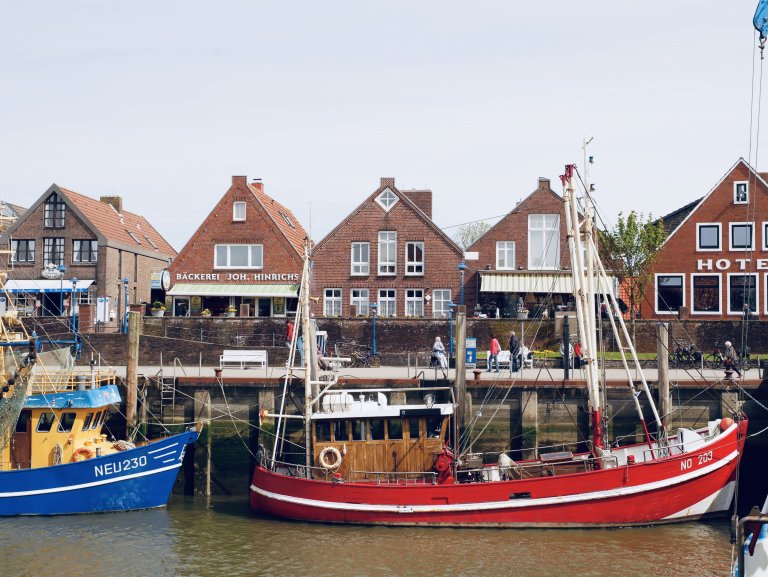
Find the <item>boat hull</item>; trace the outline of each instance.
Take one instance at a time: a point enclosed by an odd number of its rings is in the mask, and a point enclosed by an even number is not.
[[[689,453],[645,463],[552,477],[541,477],[518,480],[435,485],[415,484],[334,483],[288,476],[257,467],[254,473],[250,496],[252,508],[262,513],[296,520],[341,523],[404,525],[561,527],[586,527],[646,525],[684,521],[721,514],[728,510],[733,496],[737,468],[742,451],[747,424],[745,420],[732,426],[712,441]]]
[[[187,431],[145,445],[117,453],[76,462],[40,468],[5,471],[0,472],[0,516],[31,515],[53,515],[120,511],[160,507],[166,505],[184,455],[186,445],[195,442],[200,434],[196,431]]]

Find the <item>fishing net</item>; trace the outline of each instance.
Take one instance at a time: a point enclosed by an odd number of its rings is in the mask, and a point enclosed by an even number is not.
[[[29,385],[29,375],[26,370],[22,370],[21,373],[16,372],[17,377],[11,376],[10,377],[4,376],[0,379],[3,387],[8,386],[9,390],[0,398],[0,454],[5,449],[8,444],[22,409]],[[11,354],[5,350],[4,360],[7,367],[15,367],[14,361],[8,358]]]

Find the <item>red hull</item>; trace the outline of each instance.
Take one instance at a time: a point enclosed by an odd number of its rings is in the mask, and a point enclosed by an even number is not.
[[[541,477],[519,480],[445,485],[415,484],[332,483],[277,474],[259,467],[254,472],[250,495],[251,506],[258,511],[275,516],[304,521],[389,525],[520,526],[534,527],[644,525],[682,521],[726,512],[730,505],[735,485],[736,470],[742,453],[747,425],[746,418],[712,441],[689,453],[641,464],[553,477]]]

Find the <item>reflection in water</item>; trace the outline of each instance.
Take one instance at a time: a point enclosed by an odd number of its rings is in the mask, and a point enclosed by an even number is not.
[[[263,518],[249,513],[247,499],[214,499],[208,507],[202,499],[195,501],[174,496],[169,509],[127,513],[46,518],[0,519],[0,549],[3,553],[0,572],[4,577],[28,575],[65,575],[71,577],[113,577],[154,576],[160,577],[309,576],[313,577],[464,576],[639,576],[709,577],[729,574],[731,550],[727,520],[639,529],[579,530],[437,529],[353,527],[295,523]]]

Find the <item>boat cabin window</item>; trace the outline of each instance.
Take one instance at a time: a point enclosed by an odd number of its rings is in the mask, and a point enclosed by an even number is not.
[[[402,433],[402,421],[399,419],[387,419],[387,435],[388,439],[393,440],[399,440],[403,438]]]
[[[66,412],[61,415],[59,422],[58,432],[70,432],[75,422],[76,416],[76,412]]]
[[[82,428],[83,431],[88,430],[93,418],[94,413],[88,413],[84,421]]]
[[[96,429],[99,425],[100,420],[102,415],[102,411],[100,411],[96,413],[96,417],[94,418],[93,423],[92,429]]]
[[[48,432],[51,430],[53,423],[55,419],[55,414],[51,412],[41,414],[37,426],[37,432]]]
[[[24,433],[28,432],[29,416],[22,414],[20,418],[16,420],[15,432]]]
[[[420,419],[415,417],[412,417],[407,419],[408,422],[409,434],[410,439],[414,440],[418,440],[420,437],[419,427],[419,423]]]
[[[321,442],[326,442],[331,441],[331,421],[316,421],[315,424],[315,431],[316,441]]]
[[[331,430],[334,441],[348,441],[348,436],[346,422],[342,421],[333,420],[331,423]]]
[[[385,440],[385,434],[384,419],[369,419],[370,429],[370,440]]]
[[[439,438],[441,433],[442,417],[430,417],[427,422],[427,436],[430,438]]]
[[[362,441],[366,440],[366,426],[365,420],[359,419],[351,422],[352,430],[352,441]]]

